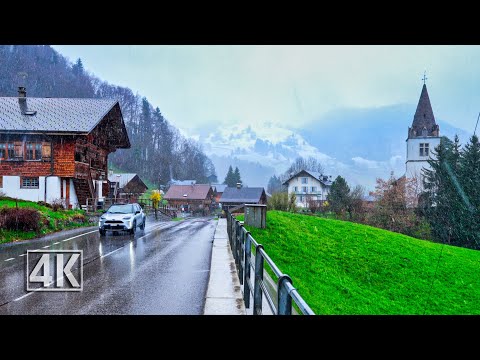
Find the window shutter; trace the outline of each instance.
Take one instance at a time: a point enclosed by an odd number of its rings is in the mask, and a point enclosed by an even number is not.
[[[42,158],[45,159],[50,159],[51,157],[51,146],[50,142],[42,142]]]
[[[23,158],[23,143],[20,141],[15,141],[14,144],[14,153],[16,158]]]

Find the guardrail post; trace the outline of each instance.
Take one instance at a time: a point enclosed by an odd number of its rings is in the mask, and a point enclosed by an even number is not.
[[[245,259],[244,264],[245,268],[244,273],[244,299],[245,307],[248,308],[250,307],[250,275],[251,249],[251,245],[250,232],[246,232],[245,235]]]
[[[287,282],[292,284],[292,280],[289,276],[284,274],[285,275],[280,276],[278,280],[278,315],[291,315],[292,311],[292,300],[285,284]]]
[[[244,236],[245,232],[243,230],[243,225],[239,224],[238,229],[239,229],[238,234],[238,247],[239,269],[238,267],[239,273],[239,279],[240,285],[244,285],[244,261],[243,263],[244,257],[244,252],[243,248],[244,240]]]
[[[254,289],[254,298],[253,315],[262,315],[262,290],[260,285],[263,280],[264,264],[264,260],[260,250],[263,250],[263,246],[260,244],[256,246],[255,261],[254,276],[255,274]]]

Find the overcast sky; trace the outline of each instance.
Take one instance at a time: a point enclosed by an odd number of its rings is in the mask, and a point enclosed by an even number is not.
[[[207,123],[242,122],[254,125],[269,122],[295,128],[319,118],[325,112],[341,107],[373,107],[401,103],[417,103],[421,91],[423,72],[427,71],[427,84],[435,116],[472,133],[480,108],[480,46],[249,46],[118,46],[54,45],[55,49],[73,61],[80,57],[86,69],[109,83],[126,86],[148,98],[152,105],[159,107],[166,118],[176,126],[189,133]]]

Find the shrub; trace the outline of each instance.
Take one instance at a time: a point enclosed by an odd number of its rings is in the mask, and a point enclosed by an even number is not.
[[[32,231],[38,232],[40,229],[40,214],[37,210],[29,208],[10,208],[4,207],[0,209],[0,227],[10,230]]]
[[[65,209],[65,201],[62,199],[57,199],[59,198],[55,199],[51,202],[51,207],[53,211],[56,211]]]

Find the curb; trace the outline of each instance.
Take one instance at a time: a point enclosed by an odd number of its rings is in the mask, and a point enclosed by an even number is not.
[[[228,240],[226,218],[220,218],[218,220],[214,235],[209,279],[203,315],[245,315],[246,313],[241,287],[237,273],[237,270]]]

